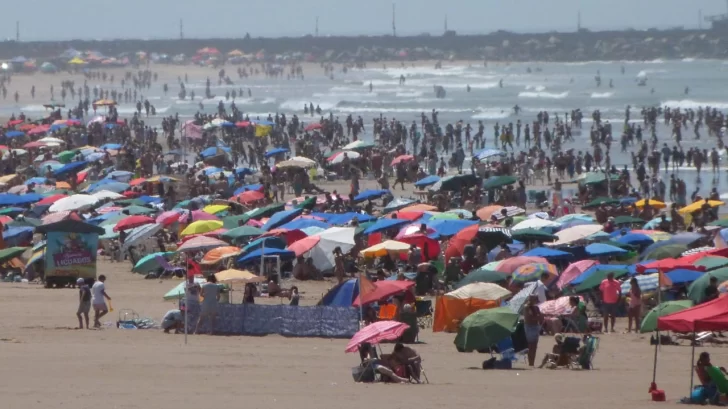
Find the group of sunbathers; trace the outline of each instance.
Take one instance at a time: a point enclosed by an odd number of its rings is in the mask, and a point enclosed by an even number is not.
[[[415,350],[400,343],[395,344],[394,348],[392,353],[387,355],[383,354],[380,359],[375,348],[370,343],[362,343],[359,349],[363,369],[370,368],[378,375],[380,380],[385,382],[404,383],[409,383],[411,379],[415,383],[420,383],[420,377],[422,373],[421,358]],[[371,381],[376,380],[364,375],[358,381]]]

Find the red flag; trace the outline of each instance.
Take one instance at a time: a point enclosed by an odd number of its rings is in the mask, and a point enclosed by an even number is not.
[[[192,260],[188,261],[187,277],[193,277],[197,275],[201,275],[201,269],[199,265],[199,264]]]
[[[673,283],[666,273],[665,273],[661,271],[659,272],[658,273],[658,279],[659,287],[662,288],[666,287],[670,287],[674,284]]]

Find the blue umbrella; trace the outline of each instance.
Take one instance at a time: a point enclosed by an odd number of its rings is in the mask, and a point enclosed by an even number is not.
[[[523,254],[523,256],[542,257],[550,261],[570,260],[575,256],[568,252],[558,250],[544,247],[537,247]]]
[[[435,175],[431,175],[423,178],[417,181],[416,181],[414,185],[420,188],[428,186],[437,183],[440,179],[441,178]]]
[[[24,182],[25,185],[36,184],[46,184],[48,180],[47,178],[43,177],[34,177],[29,179]]]
[[[383,218],[378,220],[364,231],[363,234],[369,234],[374,233],[385,230],[390,229],[398,228],[408,224],[413,223],[409,220],[403,219],[391,219]]]
[[[118,125],[114,123],[106,123],[105,126],[105,128],[110,129],[112,129]]]
[[[667,277],[671,280],[673,284],[680,284],[692,282],[696,280],[701,277],[705,273],[697,271],[684,269],[676,269],[666,273]]]
[[[585,250],[590,256],[597,257],[602,257],[618,255],[626,254],[628,252],[625,250],[611,245],[600,243],[594,243],[586,246]]]
[[[172,150],[164,154],[165,156],[169,155],[176,156],[180,156],[184,153],[182,151],[178,150]]]
[[[199,154],[204,158],[210,157],[223,154],[225,152],[223,148],[215,147],[209,147],[204,150]]]
[[[396,198],[387,204],[383,210],[384,213],[386,213],[400,209],[405,207],[411,204],[416,203],[416,201],[412,199],[400,198]]]
[[[474,157],[479,160],[483,160],[491,157],[498,156],[502,156],[506,153],[498,149],[486,148],[475,154]]]
[[[268,221],[262,226],[262,230],[267,231],[271,230],[288,222],[291,221],[303,213],[304,208],[296,208],[294,209],[281,211],[276,213],[272,215]]]
[[[576,285],[580,284],[592,275],[599,271],[610,270],[616,271],[627,268],[629,266],[623,265],[597,264],[584,271],[584,272],[569,283],[569,285],[578,286]]]
[[[86,156],[86,158],[85,159],[90,162],[95,162],[100,160],[104,158],[105,154],[101,152],[96,152]]]
[[[65,165],[53,171],[53,176],[58,177],[64,175],[68,173],[79,171],[84,168],[88,165],[88,161],[79,161],[77,162],[73,162]]]
[[[162,202],[162,199],[158,197],[146,196],[148,195],[143,195],[138,198],[138,199],[142,201],[146,204],[157,204]]]
[[[281,261],[287,261],[295,259],[295,253],[289,250],[273,248],[266,247],[265,249],[260,248],[255,250],[250,253],[245,255],[237,260],[238,265],[243,265],[249,263],[259,263],[262,256],[276,256],[280,257]]]
[[[283,148],[273,148],[265,153],[265,157],[268,158],[269,158],[278,154],[283,153],[290,152],[289,149]]]
[[[106,177],[106,179],[110,179],[123,182],[128,181],[133,177],[133,173],[128,171],[113,171],[109,173],[108,173]]]
[[[240,175],[252,175],[255,173],[252,169],[243,167],[239,167],[235,169],[235,174]]]
[[[377,218],[366,214],[352,212],[342,213],[326,213],[314,212],[310,215],[324,219],[328,224],[335,225],[344,225],[350,222],[356,217],[358,221],[362,223],[376,219]]]
[[[284,224],[278,227],[291,230],[298,229],[302,229],[308,227],[318,227],[322,228],[327,229],[332,226],[327,223],[313,219],[307,219],[297,219]]]
[[[648,236],[644,234],[636,233],[626,233],[628,234],[619,236],[614,240],[622,244],[635,245],[639,246],[640,245],[649,245],[655,242],[654,240]]]
[[[21,131],[8,131],[10,132],[6,132],[5,135],[8,139],[9,138],[21,137],[25,135],[25,133]]]
[[[121,211],[113,211],[115,212],[111,212],[105,213],[100,215],[86,220],[86,222],[92,224],[97,225],[104,221],[121,214]]]
[[[439,220],[429,221],[425,222],[426,226],[431,228],[437,232],[441,236],[452,236],[456,234],[463,229],[469,226],[473,225],[478,224],[478,221],[470,220],[446,220]]]
[[[614,232],[610,233],[610,238],[615,239],[623,235],[624,234],[622,233],[627,234],[633,229],[627,228],[624,228],[616,230]]]
[[[272,122],[267,120],[261,120],[257,121],[251,121],[258,125],[272,126],[276,124]]]
[[[50,126],[50,131],[54,132],[58,130],[63,129],[68,127],[68,125],[64,124],[54,124]]]
[[[223,169],[222,169],[218,167],[209,167],[202,170],[203,174],[208,176],[212,174],[217,173],[223,172]]]
[[[4,194],[0,194],[0,206],[20,206],[34,203],[39,201],[43,199],[43,196],[35,193],[31,193],[22,195],[18,195],[6,193]]]
[[[702,234],[687,232],[684,232],[673,235],[668,241],[674,244],[678,244],[689,245],[703,238]]]
[[[234,191],[234,196],[236,196],[248,190],[256,191],[260,190],[263,186],[262,184],[253,184],[249,185],[243,186]]]
[[[242,249],[243,253],[247,253],[264,247],[266,248],[286,249],[286,242],[282,239],[278,237],[263,237],[255,240],[251,242]]]
[[[233,127],[235,124],[231,122],[227,121],[225,121],[221,123],[220,126],[225,127]]]
[[[7,242],[11,246],[21,243],[26,240],[32,238],[34,227],[14,227],[3,231],[2,234],[3,240]]]
[[[90,193],[94,193],[98,191],[107,190],[115,193],[119,193],[124,191],[128,189],[130,185],[126,183],[121,182],[117,182],[113,180],[109,179],[104,179],[110,181],[106,183],[98,184],[102,182],[100,181],[95,183],[89,186],[88,191]]]
[[[122,145],[120,144],[112,143],[108,143],[98,147],[103,150],[107,149],[114,150],[118,150],[122,148]]]
[[[373,190],[372,189],[363,191],[353,198],[355,202],[358,202],[369,200],[376,199],[391,193],[389,190],[385,189],[386,190],[377,189]]]

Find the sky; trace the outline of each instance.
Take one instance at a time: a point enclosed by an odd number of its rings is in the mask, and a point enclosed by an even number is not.
[[[185,38],[237,38],[249,33],[254,37],[302,36],[315,33],[315,18],[319,17],[319,35],[375,35],[392,33],[392,0],[270,0],[260,1],[238,0],[122,0],[118,1],[80,0],[63,1],[53,0],[28,0],[14,3],[0,14],[0,40],[15,39],[15,22],[20,20],[20,40],[112,39],[117,38],[158,39],[179,37],[179,20],[183,19]],[[397,35],[442,34],[446,14],[449,28],[463,34],[487,33],[499,30],[521,32],[574,31],[577,25],[577,14],[580,9],[582,26],[590,30],[668,28],[674,27],[697,28],[699,9],[704,16],[726,13],[726,0],[426,0],[395,0]],[[703,28],[710,24],[703,22]]]

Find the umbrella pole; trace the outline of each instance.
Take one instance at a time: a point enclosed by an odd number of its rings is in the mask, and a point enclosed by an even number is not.
[[[188,342],[188,332],[189,310],[189,293],[188,289],[189,283],[189,269],[188,258],[187,253],[183,252],[185,259],[185,265],[186,269],[185,278],[185,301],[184,305],[185,309],[185,313],[184,320],[185,318],[184,333],[184,342],[186,346]]]
[[[691,359],[690,374],[691,374],[690,381],[690,388],[688,396],[692,396],[693,385],[694,381],[694,373],[693,369],[694,363],[695,348],[696,340],[696,335],[695,331],[693,332],[692,347]]]

